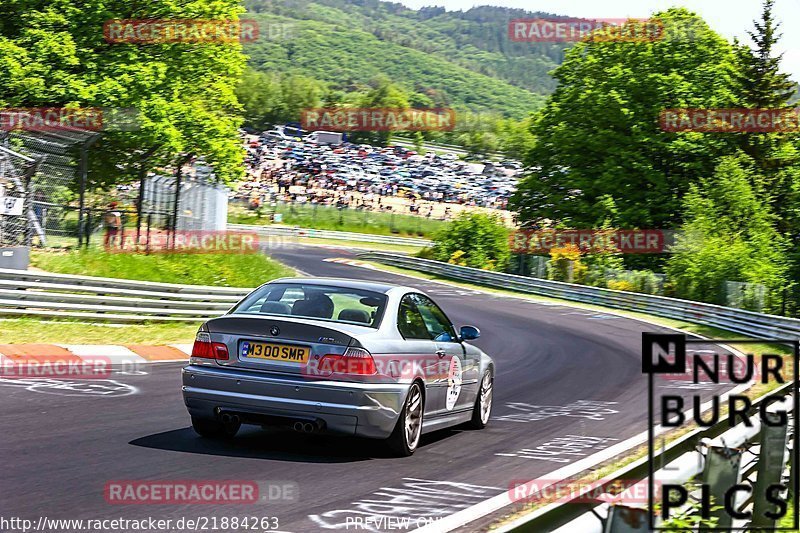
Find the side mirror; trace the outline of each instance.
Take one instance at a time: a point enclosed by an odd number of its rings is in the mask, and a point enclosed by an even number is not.
[[[466,340],[464,341],[472,340],[476,339],[480,337],[480,332],[478,328],[474,326],[467,325],[461,327],[459,333],[461,340]]]

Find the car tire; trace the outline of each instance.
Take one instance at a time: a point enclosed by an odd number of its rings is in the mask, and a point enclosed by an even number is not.
[[[468,425],[474,429],[484,429],[488,424],[491,414],[493,394],[493,373],[491,369],[487,369],[480,382],[478,392],[473,410],[472,418]]]
[[[399,456],[404,457],[412,455],[418,446],[421,435],[424,409],[424,398],[420,384],[414,381],[409,389],[406,399],[395,427],[391,436],[387,439],[387,443],[392,452]]]
[[[240,422],[225,424],[216,420],[192,416],[191,419],[193,430],[202,437],[211,438],[231,438],[235,436],[241,426]]]

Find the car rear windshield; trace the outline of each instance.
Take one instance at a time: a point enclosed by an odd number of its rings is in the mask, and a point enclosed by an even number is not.
[[[242,302],[232,309],[230,313],[243,314],[259,314],[292,316],[361,325],[376,328],[378,327],[385,310],[387,299],[386,294],[360,289],[320,285],[287,283],[275,283],[263,286],[246,297]]]

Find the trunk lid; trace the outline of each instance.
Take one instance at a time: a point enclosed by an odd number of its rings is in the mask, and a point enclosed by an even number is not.
[[[358,346],[358,342],[344,328],[337,325],[321,325],[318,321],[293,318],[289,320],[270,316],[256,316],[230,315],[207,321],[207,327],[213,342],[221,342],[227,345],[229,356],[228,360],[217,360],[217,364],[238,369],[295,375],[313,375],[316,361],[328,354],[344,354],[348,346],[354,345]]]

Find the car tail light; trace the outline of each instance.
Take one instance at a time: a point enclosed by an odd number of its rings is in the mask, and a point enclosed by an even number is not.
[[[195,341],[192,350],[191,357],[198,358],[222,360],[229,360],[229,355],[227,347],[224,343],[211,342],[210,333],[201,331],[197,333]]]
[[[318,367],[322,371],[337,374],[346,374],[371,375],[377,373],[375,362],[372,356],[367,350],[360,348],[348,348],[344,354],[327,354],[320,359]]]

